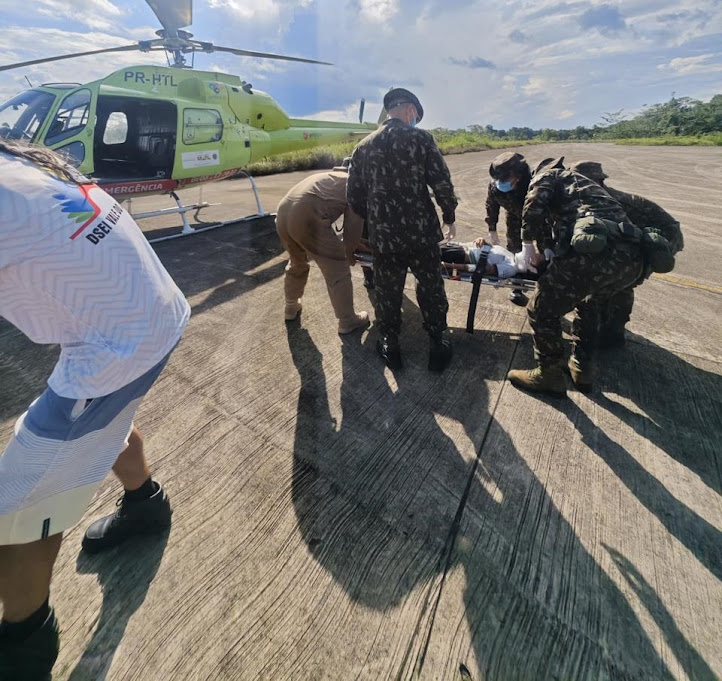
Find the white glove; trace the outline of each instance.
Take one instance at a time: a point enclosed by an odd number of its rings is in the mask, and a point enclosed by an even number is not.
[[[450,223],[452,224],[445,225],[446,230],[443,230],[444,240],[448,242],[456,237],[456,228],[455,223]]]
[[[486,241],[492,245],[495,246],[499,244],[499,238],[496,230],[489,230],[487,236]]]
[[[545,248],[547,249],[544,249],[544,253],[545,259],[549,262],[551,262],[555,256],[555,254],[553,250],[549,248]]]
[[[526,268],[528,268],[536,251],[536,250],[532,242],[525,242],[522,244],[521,257],[521,261],[525,264]]]

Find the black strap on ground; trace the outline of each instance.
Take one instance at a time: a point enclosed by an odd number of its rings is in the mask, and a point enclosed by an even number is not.
[[[466,330],[469,334],[473,334],[475,317],[478,300],[481,284],[486,268],[488,254],[481,252],[479,258],[479,260],[476,264],[476,268],[473,273],[472,278],[472,291],[468,309]]]

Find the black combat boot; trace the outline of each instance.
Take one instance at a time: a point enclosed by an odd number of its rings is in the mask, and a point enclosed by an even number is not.
[[[520,289],[513,289],[509,296],[509,300],[514,304],[521,307],[526,307],[529,301],[528,296]]]
[[[377,352],[384,361],[387,367],[393,371],[401,369],[403,365],[399,345],[395,342],[391,342],[387,339],[382,337],[377,340],[376,347]]]
[[[363,268],[364,278],[364,287],[372,291],[375,287],[374,278],[374,274],[373,269],[367,267]]]
[[[118,500],[116,512],[93,522],[88,528],[82,541],[82,548],[89,553],[96,553],[113,547],[133,536],[139,535],[161,533],[170,526],[172,510],[167,496],[161,485],[154,480],[157,489],[149,498],[139,501],[128,501],[124,497]]]
[[[59,633],[58,622],[51,607],[49,613],[42,625],[27,637],[20,640],[16,640],[5,632],[0,623],[0,679],[16,681],[50,681],[52,668],[58,655],[59,649]]]
[[[439,372],[443,372],[450,362],[453,354],[453,348],[451,342],[440,337],[431,336],[430,339],[430,349],[428,367],[429,371]]]

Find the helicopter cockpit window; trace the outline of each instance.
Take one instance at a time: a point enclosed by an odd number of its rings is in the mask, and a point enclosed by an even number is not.
[[[128,121],[126,113],[121,111],[112,111],[108,117],[102,140],[104,145],[112,145],[123,144],[127,141],[128,127]]]
[[[81,89],[66,96],[54,117],[45,138],[45,144],[54,144],[78,133],[88,122],[91,100],[91,92],[87,89]]]
[[[221,140],[223,132],[223,123],[221,114],[217,110],[203,109],[185,109],[183,113],[184,126],[183,127],[183,143],[189,145],[213,142]]]
[[[31,142],[42,125],[55,99],[55,95],[50,93],[36,90],[28,90],[17,95],[0,108],[0,137]]]

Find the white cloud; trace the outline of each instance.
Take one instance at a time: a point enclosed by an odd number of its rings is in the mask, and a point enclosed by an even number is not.
[[[359,107],[360,103],[355,103],[347,106],[341,109],[321,111],[311,115],[303,117],[313,120],[323,120],[331,122],[358,122],[359,116]],[[364,113],[364,122],[376,122],[380,114],[382,106],[381,100],[377,102],[366,102]]]
[[[288,24],[296,10],[309,7],[314,0],[208,0],[208,6],[210,10],[224,10],[232,20],[246,23],[250,22],[259,25],[277,25],[280,32]]]
[[[289,111],[297,115],[317,111],[320,119],[356,120],[359,97],[379,103],[389,86],[406,86],[419,96],[425,108],[424,127],[460,127],[471,124],[542,127],[590,125],[598,121],[602,112],[621,109],[630,110],[667,99],[671,91],[698,98],[721,91],[716,85],[721,59],[714,56],[722,42],[722,6],[718,0],[512,0],[505,2],[484,0],[195,0],[193,32],[201,39],[221,44],[316,58],[336,63],[336,69],[236,57],[221,53],[196,56],[196,68],[238,74],[267,91]],[[6,27],[0,34],[0,64],[152,38],[156,24],[150,9],[134,0],[38,0],[27,9],[15,0],[0,0]],[[0,73],[0,95],[25,86],[25,73],[33,80],[93,80],[131,63],[164,63],[164,55],[131,53],[53,63],[16,72]],[[464,68],[458,63],[481,64],[484,59],[496,68]],[[374,121],[377,113],[369,103],[366,118]],[[84,34],[79,24],[100,26]],[[40,22],[37,7],[45,13]]]
[[[533,97],[547,93],[550,89],[551,85],[546,78],[537,76],[530,76],[526,84],[522,86],[522,89],[527,96]]]
[[[399,9],[397,0],[359,0],[359,7],[361,17],[372,22],[383,24],[389,21],[398,13]]]
[[[82,23],[95,30],[107,30],[119,24],[124,11],[108,0],[38,0],[35,4],[35,11],[43,17],[70,19]]]
[[[707,54],[690,57],[680,57],[672,59],[669,63],[660,65],[656,68],[663,71],[670,71],[679,74],[709,73],[713,72],[722,71],[722,63],[709,63],[711,59],[718,58],[722,55]]]

